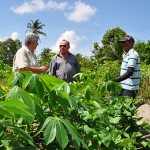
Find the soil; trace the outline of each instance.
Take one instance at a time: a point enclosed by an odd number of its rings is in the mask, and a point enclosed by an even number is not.
[[[139,123],[139,124],[143,122],[142,121],[147,121],[150,126],[150,104],[145,104],[141,105],[138,109],[137,116],[139,117],[143,117],[143,120],[140,122]]]
[[[147,122],[150,126],[150,104],[144,104],[142,105],[138,108],[137,117],[143,117],[143,119],[136,124],[142,124],[142,122]],[[149,141],[150,139],[150,133],[146,132],[144,132],[143,135],[143,139],[146,139],[144,140]]]

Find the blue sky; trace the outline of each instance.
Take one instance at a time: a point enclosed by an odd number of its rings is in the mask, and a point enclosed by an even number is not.
[[[27,23],[37,20],[37,19],[44,24],[43,30],[47,35],[47,37],[41,36],[41,41],[37,47],[36,54],[40,54],[43,48],[50,48],[55,51],[58,51],[59,46],[58,45],[59,41],[64,38],[70,41],[71,45],[70,52],[74,53],[80,53],[84,56],[89,56],[93,53],[90,52],[94,42],[97,42],[101,44],[101,41],[106,31],[116,27],[119,27],[130,35],[132,35],[135,39],[135,41],[139,40],[147,42],[150,38],[150,0],[111,0],[1,0],[0,7],[0,21],[1,19],[0,28],[0,41],[5,40],[10,37],[14,39],[19,39],[24,44],[24,38],[27,28]]]

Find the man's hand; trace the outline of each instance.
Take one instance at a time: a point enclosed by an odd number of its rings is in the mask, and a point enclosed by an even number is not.
[[[41,73],[44,73],[48,70],[49,66],[47,63],[45,66],[40,67],[41,69]]]

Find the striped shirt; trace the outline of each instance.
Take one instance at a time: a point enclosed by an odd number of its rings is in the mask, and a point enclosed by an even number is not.
[[[123,55],[123,60],[122,62],[120,75],[122,75],[127,72],[128,67],[133,67],[134,69],[133,75],[128,78],[127,79],[120,82],[123,89],[132,90],[137,90],[139,89],[140,77],[140,58],[138,54],[134,49],[130,49],[127,53]]]

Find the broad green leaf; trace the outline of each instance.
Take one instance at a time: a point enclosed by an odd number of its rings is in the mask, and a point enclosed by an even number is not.
[[[95,132],[94,129],[91,128],[86,125],[84,125],[84,130],[87,135],[89,135]]]
[[[26,89],[26,87],[29,91],[29,92],[37,94],[40,98],[42,98],[44,94],[44,91],[42,83],[40,80],[40,79],[37,74],[33,74],[29,77],[26,77],[24,82],[23,83],[23,88]]]
[[[57,119],[56,130],[56,137],[57,141],[62,149],[63,149],[67,146],[69,139],[68,141],[68,137],[65,129],[61,122],[58,120]]]
[[[30,95],[34,101],[35,105],[35,109],[36,117],[41,119],[39,120],[43,122],[43,118],[45,120],[46,115],[44,118],[44,109],[42,108],[41,99],[35,95],[34,94],[30,94]]]
[[[97,101],[93,101],[93,105],[98,109],[101,109],[101,106]]]
[[[32,140],[31,136],[28,135],[25,131],[20,128],[19,128],[16,126],[8,124],[8,127],[15,131],[15,132],[19,135],[26,141],[31,145],[35,147],[33,139]]]
[[[60,119],[60,120],[65,126],[68,130],[72,137],[72,140],[76,140],[75,141],[77,145],[77,147],[80,147],[80,139],[78,135],[79,135],[75,128],[69,121],[64,119]]]
[[[17,86],[16,86],[11,89],[10,90],[7,95],[6,98],[6,100],[17,100],[25,103],[28,107],[29,114],[30,112],[33,116],[32,117],[28,117],[27,115],[22,117],[30,124],[33,122],[35,114],[35,106],[34,101],[32,97],[33,96],[29,96],[31,95],[25,91]]]
[[[30,112],[33,114],[35,114],[35,107],[34,100],[31,95],[30,97],[30,94],[26,93],[28,92],[22,91],[21,96],[22,99],[26,105],[30,108]]]
[[[23,102],[29,107],[31,112],[34,114],[35,112],[34,100],[32,98],[29,94],[17,86],[16,86],[11,89],[10,90],[7,94],[6,99],[7,100],[17,100]]]
[[[40,75],[40,78],[46,85],[47,86],[51,89],[53,87],[64,82],[64,81],[60,79],[55,77],[56,76],[46,75]]]
[[[44,138],[47,146],[49,144],[55,139],[56,135],[56,120],[52,119],[54,120],[50,120],[52,121],[49,123],[44,131]]]
[[[19,85],[21,87],[23,81],[25,76],[23,76],[25,75],[20,72],[14,72],[10,77],[8,80],[8,82],[9,82],[11,86]]]
[[[26,108],[28,108],[28,106],[21,102],[16,100],[9,100],[5,101],[0,101],[0,106],[4,106],[13,107]]]
[[[58,97],[56,94],[56,91],[52,90],[53,91],[50,91],[48,99],[48,102],[51,109],[55,108]]]
[[[113,118],[114,117],[109,117],[109,122],[113,124],[119,123],[120,119],[121,119],[121,117],[117,117]]]
[[[129,134],[127,132],[123,132],[123,135],[128,138],[130,138]]]
[[[110,136],[110,135],[105,136],[107,137],[103,137],[102,142],[107,148],[109,147],[112,141],[112,140]]]
[[[132,138],[141,137],[143,135],[139,132],[133,132],[132,136],[130,137]]]
[[[0,106],[0,115],[2,115],[12,118],[16,119],[14,118],[16,118],[14,114],[8,110],[6,110],[8,109]]]
[[[124,114],[127,116],[130,116],[128,117],[132,116],[131,112],[125,109],[123,113]]]
[[[71,96],[69,96],[68,99],[68,101],[71,107],[77,110],[78,110],[78,104],[76,98],[75,98]]]
[[[11,146],[9,144],[9,140],[1,140],[1,142],[4,146],[4,147],[8,149],[6,150],[11,150]]]
[[[59,101],[59,103],[63,108],[63,109],[67,110],[67,108],[70,108],[70,105],[67,99],[68,97],[69,96],[65,93],[61,91],[58,91],[57,89],[56,93],[57,97],[56,96],[58,103]]]
[[[29,120],[33,120],[34,116],[30,113],[28,109],[24,108],[26,109],[19,107],[21,106],[18,105],[14,106],[2,106],[4,107],[0,106],[0,114],[8,117],[16,119],[17,118],[22,117],[25,119],[23,120],[29,121],[26,119],[28,116]],[[6,103],[9,101],[5,101],[3,102],[4,105],[4,102]]]
[[[70,92],[70,88],[68,83],[64,82],[60,84],[57,89],[63,91],[67,94],[71,93]]]
[[[36,135],[38,134],[43,130],[45,129],[43,128],[47,128],[46,127],[51,121],[52,119],[53,121],[54,117],[48,117],[45,121],[43,125],[42,124],[42,128],[38,131]]]
[[[123,139],[121,143],[119,145],[124,147],[130,144],[128,143],[131,143],[131,138],[127,138]]]
[[[7,99],[14,100],[18,100],[20,97],[22,89],[17,86],[14,86],[14,87],[10,89],[11,90],[7,93],[6,97],[6,101]]]
[[[21,115],[31,117],[33,118],[34,117],[28,110],[22,109],[18,107],[19,108],[15,107],[11,107],[5,106],[5,108],[7,111],[12,113]]]
[[[29,96],[31,95],[27,93],[28,92],[22,91],[21,96],[21,97],[25,104],[29,107],[29,112],[33,115],[32,119],[31,117],[25,117],[27,116],[23,117],[29,124],[32,124],[33,120],[34,122],[35,114],[35,106],[34,101],[32,97],[33,96]]]
[[[56,90],[56,94],[63,99],[67,99],[68,98],[68,94],[65,93],[65,92],[58,90]]]

